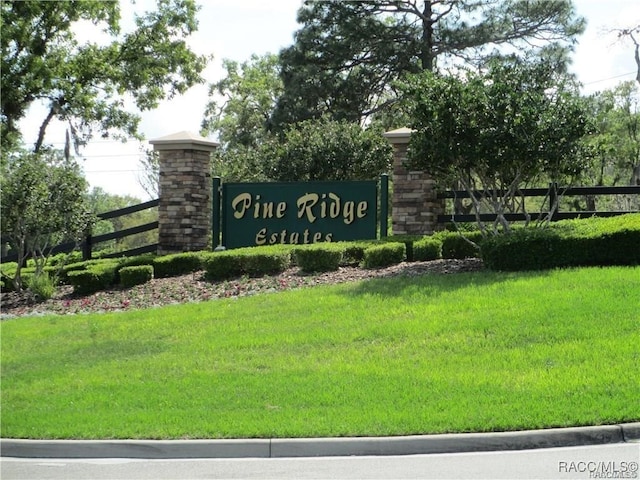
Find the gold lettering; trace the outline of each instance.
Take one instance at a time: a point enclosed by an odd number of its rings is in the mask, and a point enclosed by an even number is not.
[[[279,202],[276,209],[276,217],[279,218],[283,218],[285,213],[286,209],[287,206],[285,202]]]
[[[255,244],[258,245],[264,245],[266,242],[267,229],[263,227],[257,234],[255,240]]]
[[[313,214],[312,207],[318,202],[319,196],[313,193],[309,193],[304,195],[297,200],[298,214],[298,218],[301,218],[306,215],[307,218],[310,223],[314,223],[317,217]]]
[[[348,225],[351,224],[354,220],[354,216],[355,202],[351,201],[344,203],[343,219],[344,223]]]
[[[357,212],[357,217],[359,218],[363,218],[365,217],[367,213],[368,205],[366,201],[362,201],[358,203]]]
[[[333,193],[329,193],[329,198],[334,201],[333,202],[330,206],[330,217],[333,218],[337,218],[340,214],[340,197]]]
[[[234,198],[231,204],[234,211],[234,216],[236,219],[240,219],[244,217],[246,210],[250,207],[251,203],[251,195],[248,193],[242,193]]]
[[[322,233],[320,232],[316,232],[313,236],[313,243],[315,243],[319,242],[322,238]]]
[[[259,200],[261,199],[260,195],[256,195],[255,200],[254,211],[254,213],[253,217],[255,218],[259,218],[260,204]]]

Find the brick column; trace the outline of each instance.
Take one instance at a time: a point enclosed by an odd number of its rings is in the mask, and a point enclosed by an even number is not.
[[[212,201],[210,165],[210,154],[218,147],[217,143],[190,132],[181,132],[153,140],[149,142],[159,154],[159,239],[158,254],[164,254],[207,249],[209,236],[211,233],[211,205]]]
[[[400,235],[404,234],[417,235],[431,234],[438,230],[437,215],[444,213],[444,200],[438,200],[435,182],[427,173],[420,171],[408,171],[405,166],[409,141],[413,130],[406,128],[401,128],[383,134],[393,146],[393,186],[392,209],[392,230],[394,235]]]

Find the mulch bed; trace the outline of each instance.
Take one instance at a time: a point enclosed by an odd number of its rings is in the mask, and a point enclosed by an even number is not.
[[[277,275],[254,278],[244,277],[222,282],[211,282],[204,280],[202,272],[170,278],[154,279],[148,283],[130,288],[115,288],[83,296],[74,294],[71,286],[60,286],[50,300],[39,301],[29,292],[3,292],[0,297],[0,320],[24,316],[51,314],[74,314],[78,313],[120,311],[148,308],[169,305],[274,292],[297,288],[356,281],[374,278],[400,276],[413,276],[429,274],[450,274],[483,270],[482,260],[476,259],[455,260],[453,259],[425,262],[403,263],[386,268],[368,270],[355,267],[342,267],[338,271],[314,274],[305,274],[294,268]]]

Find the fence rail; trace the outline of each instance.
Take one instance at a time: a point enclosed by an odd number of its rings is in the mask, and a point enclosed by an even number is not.
[[[66,242],[46,249],[46,254],[68,253],[79,247],[83,255],[83,260],[87,260],[92,258],[93,247],[97,244],[107,241],[121,239],[133,235],[153,230],[158,228],[158,221],[152,222],[129,228],[114,232],[94,236],[87,234],[80,244],[73,242]],[[119,217],[158,206],[159,204],[159,199],[155,199],[150,201],[116,210],[102,213],[97,215],[97,219],[105,220]],[[157,251],[158,243],[104,255],[103,258],[111,258],[123,256],[130,256]],[[0,259],[1,263],[17,261],[18,257],[17,253],[12,253]]]
[[[548,197],[550,206],[557,204],[556,200],[560,197],[571,196],[629,195],[640,195],[640,185],[608,187],[604,186],[588,187],[560,187],[556,184],[550,184],[549,188],[539,188],[521,189],[522,196],[526,198],[531,197]],[[580,218],[585,218],[594,216],[601,217],[608,217],[632,213],[637,213],[637,211],[583,211],[561,212],[559,208],[553,209],[551,208],[547,211],[524,213],[507,213],[503,215],[507,221],[524,221],[532,219],[542,219],[550,217],[551,221]],[[437,219],[438,223],[458,222],[463,223],[475,222],[478,218],[482,221],[494,221],[498,215],[489,213],[482,213],[477,216],[473,214],[450,214],[438,215]],[[470,192],[463,190],[441,191],[436,198],[441,199],[456,199],[471,198]],[[472,192],[475,198],[493,194],[492,190],[477,190]],[[497,194],[503,194],[499,190]]]

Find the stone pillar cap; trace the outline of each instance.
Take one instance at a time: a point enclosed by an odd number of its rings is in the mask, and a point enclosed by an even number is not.
[[[189,150],[214,151],[219,145],[219,143],[208,139],[194,133],[187,131],[182,131],[149,141],[150,144],[153,145],[155,151],[166,150]]]
[[[408,143],[410,139],[411,135],[415,130],[405,127],[393,130],[384,133],[383,136],[388,139],[390,143]]]

